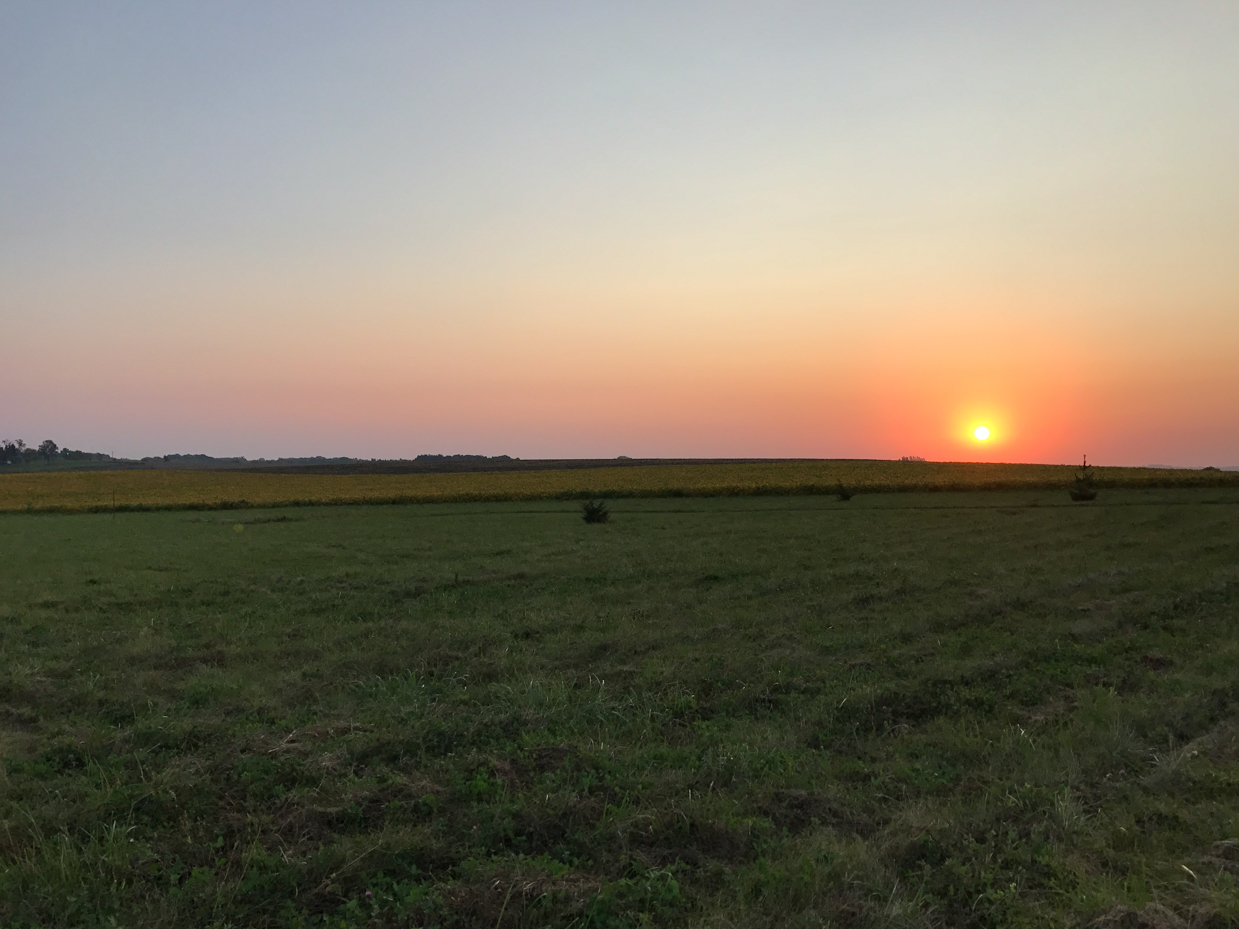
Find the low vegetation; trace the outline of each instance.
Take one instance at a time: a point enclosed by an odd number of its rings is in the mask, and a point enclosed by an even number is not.
[[[5,927],[787,927],[1232,926],[1239,923],[1239,491],[1113,489],[1084,507],[1059,490],[995,493],[612,501],[610,524],[586,526],[573,502],[3,516],[0,543],[0,921]]]
[[[598,524],[609,522],[610,513],[605,501],[599,500],[586,500],[581,505],[581,511],[583,520],[587,523]]]
[[[567,470],[397,474],[316,474],[149,470],[0,474],[0,511],[81,512],[115,510],[221,508],[333,504],[463,502],[679,496],[836,495],[844,487],[848,493],[1072,488],[1077,470],[1069,466],[893,461],[793,461],[789,462],[650,465]],[[1095,488],[1239,487],[1239,472],[1090,467]]]

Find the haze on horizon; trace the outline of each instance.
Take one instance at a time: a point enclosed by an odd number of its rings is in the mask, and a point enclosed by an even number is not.
[[[552,457],[897,457],[1075,463],[1085,451],[1096,464],[1239,465],[1239,4],[1220,2],[883,3],[879,4],[286,3],[7,2],[0,13],[0,433],[133,457],[174,452],[259,456],[411,457],[422,452]],[[970,438],[978,424],[993,430],[985,444]]]

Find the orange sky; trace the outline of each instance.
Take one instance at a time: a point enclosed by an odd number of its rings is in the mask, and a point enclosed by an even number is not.
[[[0,434],[137,456],[200,451],[219,455],[404,457],[426,452],[560,456],[895,457],[1130,464],[1239,465],[1239,54],[1239,7],[1206,3],[1050,5],[1027,11],[989,5],[757,8],[680,4],[518,8],[482,3],[410,9],[275,5],[217,13],[151,8],[55,17],[37,6],[0,13],[0,172],[0,325],[7,358],[0,375]],[[969,438],[978,423],[993,430],[986,444]]]

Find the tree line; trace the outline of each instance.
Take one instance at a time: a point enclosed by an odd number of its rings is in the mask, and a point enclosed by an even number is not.
[[[0,465],[14,465],[31,464],[41,460],[49,464],[56,460],[79,461],[103,460],[109,457],[105,454],[88,452],[61,447],[51,439],[46,439],[37,446],[29,446],[21,439],[2,439],[0,443]]]

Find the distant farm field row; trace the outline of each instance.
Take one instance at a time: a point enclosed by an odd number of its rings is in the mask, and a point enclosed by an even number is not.
[[[570,499],[590,497],[737,496],[833,493],[840,484],[855,492],[1051,489],[1069,486],[1076,471],[1070,466],[876,461],[821,461],[647,466],[550,471],[372,475],[275,474],[196,471],[100,471],[0,475],[0,512],[77,512],[150,509],[200,509],[236,507],[376,503],[412,503]],[[1239,486],[1239,473],[1135,468],[1096,468],[1098,487],[1121,488]]]

